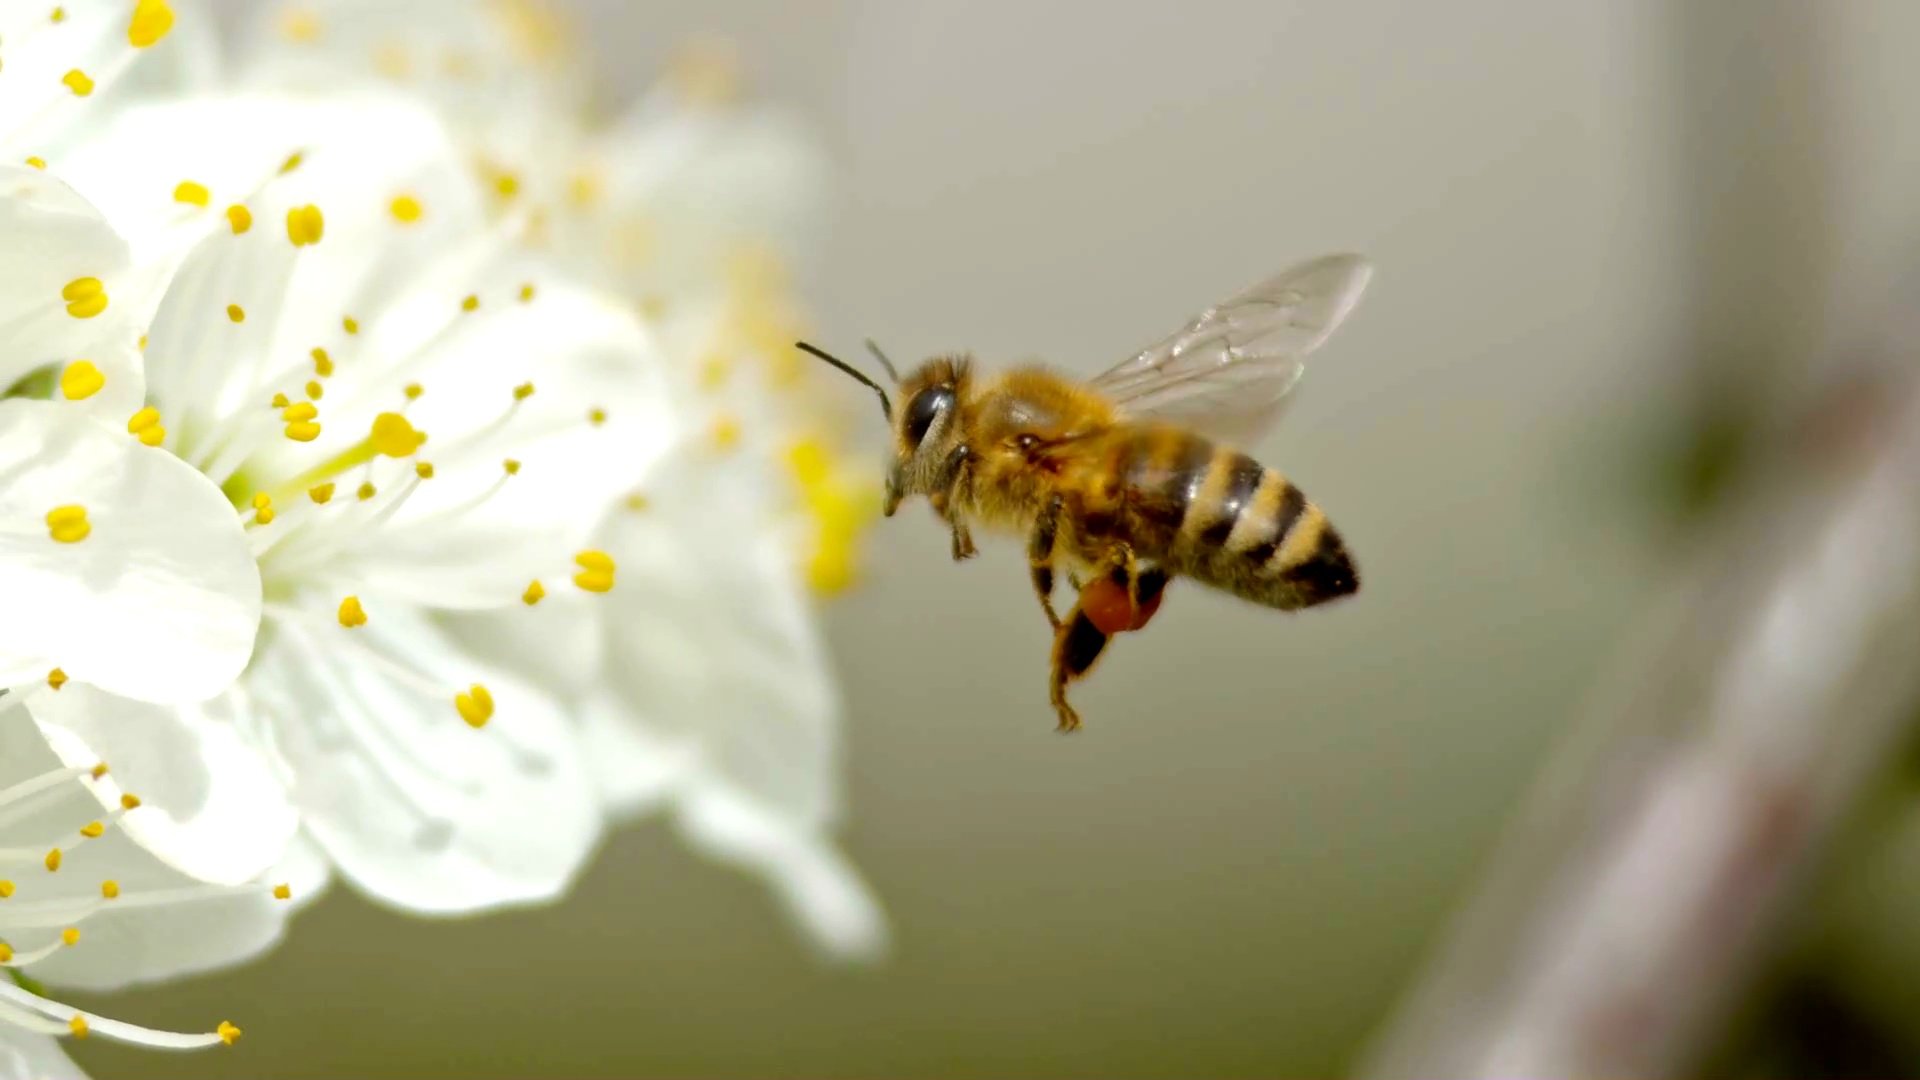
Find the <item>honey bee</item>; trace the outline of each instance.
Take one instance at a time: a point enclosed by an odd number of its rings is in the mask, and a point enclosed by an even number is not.
[[[1067,699],[1068,685],[1088,675],[1114,635],[1143,628],[1158,608],[1170,578],[1185,577],[1262,605],[1287,611],[1316,606],[1358,591],[1356,565],[1326,515],[1287,478],[1239,451],[1269,429],[1304,370],[1303,359],[1322,345],[1355,307],[1372,273],[1362,257],[1337,253],[1295,265],[1199,313],[1181,329],[1091,380],[1079,381],[1033,366],[987,375],[965,354],[934,356],[903,379],[877,345],[866,344],[897,387],[899,409],[881,384],[805,341],[797,345],[876,391],[895,443],[886,479],[885,514],[892,516],[904,498],[924,494],[950,531],[955,561],[975,555],[971,524],[1026,537],[1033,590],[1054,632],[1049,688],[1060,731],[1077,730],[1082,721]],[[1053,605],[1056,570],[1063,567],[1078,599],[1063,619]]]

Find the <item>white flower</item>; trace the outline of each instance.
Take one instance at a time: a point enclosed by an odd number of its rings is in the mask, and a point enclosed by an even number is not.
[[[829,593],[849,584],[857,539],[878,512],[878,493],[840,464],[835,417],[809,396],[792,344],[799,319],[775,263],[779,252],[801,249],[826,173],[818,150],[784,114],[731,106],[725,69],[701,55],[621,121],[598,132],[583,124],[582,66],[559,28],[529,4],[326,0],[265,9],[247,53],[256,83],[314,91],[392,81],[428,97],[452,125],[490,188],[493,212],[524,217],[535,249],[623,292],[655,321],[673,370],[674,404],[693,436],[669,458],[622,474],[634,497],[599,529],[594,543],[620,563],[623,589],[591,607],[575,596],[549,601],[534,619],[458,619],[462,639],[531,675],[557,681],[578,715],[610,814],[620,821],[668,803],[689,839],[704,851],[767,875],[816,942],[837,955],[870,956],[885,944],[880,909],[831,840],[839,815],[839,702],[811,609],[808,585]]]
[[[347,878],[378,899],[413,910],[451,912],[550,898],[566,887],[598,837],[593,791],[555,695],[465,650],[434,623],[438,613],[525,609],[532,593],[603,590],[616,571],[587,541],[614,492],[613,464],[643,469],[675,435],[651,372],[648,338],[633,317],[511,251],[432,118],[392,99],[307,102],[239,97],[130,110],[95,143],[115,153],[77,156],[69,165],[111,211],[127,219],[155,213],[153,192],[188,177],[210,195],[188,215],[204,236],[185,258],[154,315],[146,346],[147,406],[126,421],[228,494],[246,530],[267,600],[258,647],[238,685],[195,721],[232,725],[280,780],[307,833]]]
[[[253,828],[244,811],[252,805],[247,771],[222,767],[233,746],[206,746],[204,755],[184,751],[198,736],[171,728],[164,710],[111,708],[111,698],[77,685],[45,687],[0,696],[0,968],[0,1076],[80,1075],[53,1043],[54,1037],[101,1036],[161,1049],[192,1049],[234,1042],[241,1030],[224,1020],[210,1031],[185,1033],[150,1029],[73,1008],[39,991],[38,981],[86,989],[110,989],[233,964],[264,949],[279,936],[294,897],[318,889],[321,879],[313,860],[298,856],[277,863],[209,865],[195,832]],[[111,772],[94,750],[101,741],[120,747],[123,757]],[[35,723],[42,713],[62,718],[69,727]],[[258,853],[273,845],[241,844]]]

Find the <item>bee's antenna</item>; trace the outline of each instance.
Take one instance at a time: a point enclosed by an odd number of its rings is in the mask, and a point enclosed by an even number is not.
[[[900,380],[896,369],[889,359],[873,339],[869,338],[864,340],[866,347],[887,372],[891,380],[897,385]]]
[[[885,415],[891,422],[892,412],[890,400],[885,390],[878,383],[837,358],[806,342],[796,342],[796,347],[844,372],[854,379],[872,389],[879,397]]]

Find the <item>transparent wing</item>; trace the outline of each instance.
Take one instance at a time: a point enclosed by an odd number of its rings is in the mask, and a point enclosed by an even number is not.
[[[1304,359],[1328,339],[1357,303],[1373,271],[1369,262],[1355,254],[1327,255],[1293,266],[1200,313],[1180,330],[1092,380],[1090,385],[1112,399],[1127,415],[1176,421],[1214,437],[1244,443],[1256,437],[1276,419],[1283,400],[1304,371]]]

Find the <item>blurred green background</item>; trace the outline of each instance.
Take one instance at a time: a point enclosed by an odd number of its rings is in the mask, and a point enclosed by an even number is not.
[[[806,286],[826,344],[846,351],[870,334],[897,356],[970,348],[990,363],[1037,357],[1089,375],[1171,329],[1197,308],[1291,261],[1334,249],[1365,251],[1380,267],[1367,300],[1310,371],[1282,430],[1258,449],[1331,512],[1359,561],[1365,586],[1356,601],[1291,618],[1178,587],[1150,633],[1121,641],[1076,699],[1088,729],[1060,739],[1044,696],[1048,640],[1013,545],[955,567],[945,533],[916,508],[878,530],[864,587],[826,613],[847,698],[848,848],[889,908],[897,946],[880,967],[842,971],[814,961],[757,883],[691,857],[659,826],[617,836],[563,906],[472,921],[423,923],[383,913],[337,888],[275,952],[239,971],[114,998],[114,1014],[189,1029],[230,1013],[246,1021],[247,1040],[230,1053],[172,1058],[89,1043],[75,1054],[97,1077],[674,1075],[997,1076],[1323,1075],[1347,1068],[1403,989],[1521,791],[1687,538],[1673,499],[1797,391],[1805,357],[1836,347],[1881,307],[1909,249],[1920,160],[1911,57],[1920,15],[1908,2],[1312,2],[1212,0],[1183,4],[582,1],[612,99],[644,86],[687,33],[720,31],[740,42],[756,89],[805,109],[839,163],[833,231]],[[1847,901],[1868,924],[1889,911],[1887,886]]]

